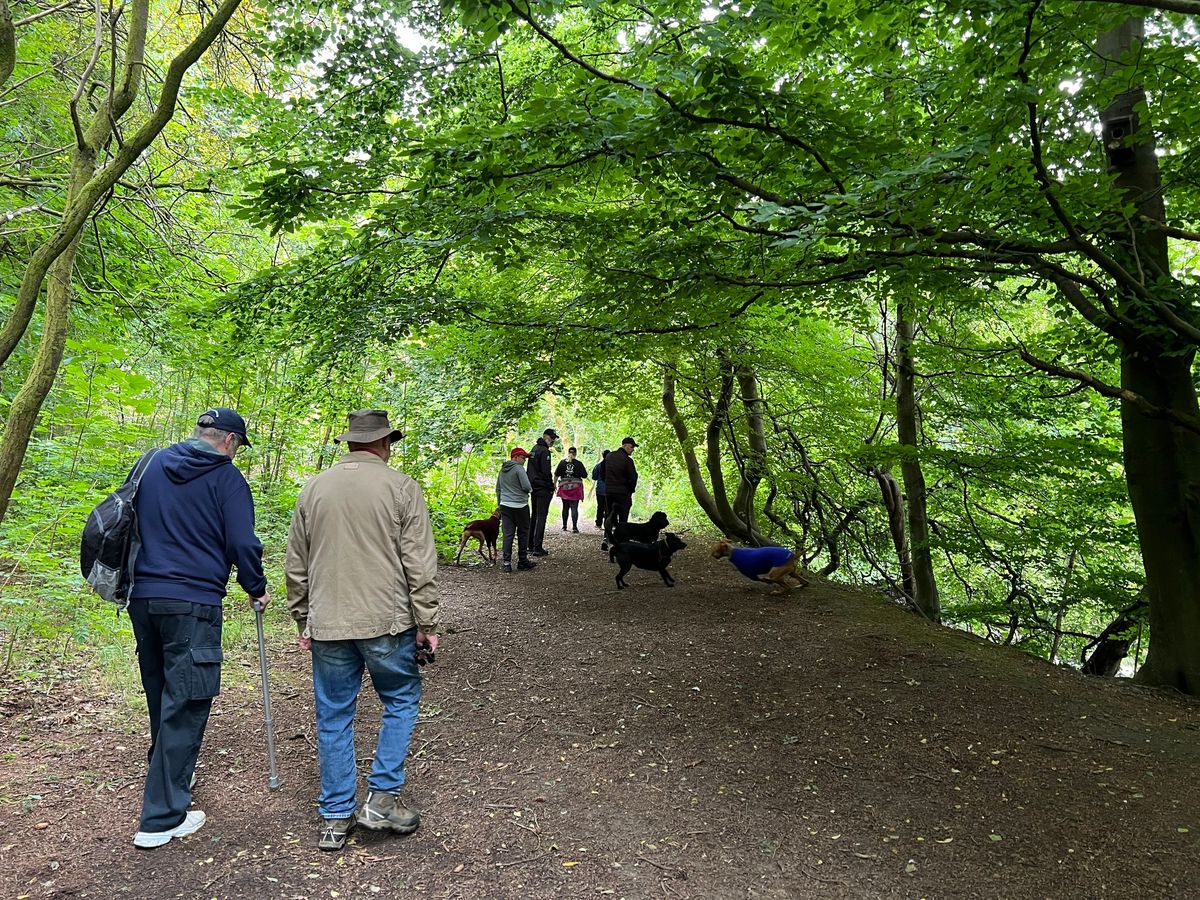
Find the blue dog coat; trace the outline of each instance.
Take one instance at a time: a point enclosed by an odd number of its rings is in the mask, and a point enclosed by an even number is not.
[[[750,579],[757,580],[773,568],[787,564],[794,556],[793,551],[780,547],[771,546],[758,548],[742,548],[732,549],[730,555],[731,562],[737,570]]]

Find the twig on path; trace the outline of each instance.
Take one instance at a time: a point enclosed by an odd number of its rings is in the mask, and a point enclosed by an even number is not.
[[[492,804],[484,804],[484,809],[504,809],[509,810],[518,809],[518,806],[509,804]]]
[[[234,866],[229,867],[208,882],[203,886],[206,891],[213,885],[227,877],[232,873]]]
[[[660,709],[665,708],[656,705],[641,697],[637,695],[631,695],[632,699],[648,707],[656,709]]]
[[[836,879],[826,878],[809,871],[804,865],[798,865],[798,867],[802,873],[816,881],[829,884],[838,884],[846,886],[847,882],[841,879]]]
[[[636,857],[658,869],[673,875],[677,875],[677,872],[674,872],[666,867],[640,854]]]
[[[509,824],[527,831],[540,838],[541,834],[537,829],[519,822],[509,819]]]
[[[937,778],[936,776],[921,772],[914,772],[907,776],[908,780],[911,780],[918,777],[927,779],[935,782],[940,783],[941,779]]]
[[[305,732],[301,731],[302,732],[297,732],[290,736],[287,740],[291,740],[302,739],[309,744],[310,747],[314,750],[318,749],[316,745],[309,736]]]
[[[505,868],[524,864],[537,861],[546,856],[548,851],[543,851],[533,856],[508,862],[498,862],[494,864],[497,868]]]
[[[847,765],[842,765],[822,757],[813,758],[813,761],[818,761],[823,762],[835,768],[843,770],[850,771],[852,767]]]
[[[1041,742],[1033,742],[1035,746],[1041,747],[1058,752],[1071,753],[1079,753],[1083,752],[1082,749]]]
[[[1126,754],[1143,757],[1150,757],[1152,754],[1137,751],[1132,749],[1128,743],[1123,741],[1093,735],[1090,737],[1094,740],[1122,747]]]

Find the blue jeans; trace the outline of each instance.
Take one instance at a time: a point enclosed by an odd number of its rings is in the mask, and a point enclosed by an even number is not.
[[[357,778],[354,732],[354,719],[365,666],[384,708],[368,786],[370,791],[398,793],[405,781],[404,763],[419,711],[421,676],[415,658],[415,627],[402,633],[358,640],[312,641],[313,677],[321,782],[318,804],[322,818],[346,818],[355,814]]]

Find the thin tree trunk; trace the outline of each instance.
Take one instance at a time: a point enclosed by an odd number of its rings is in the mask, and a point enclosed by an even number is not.
[[[900,485],[888,469],[883,467],[876,467],[871,471],[879,485],[883,501],[888,517],[889,530],[900,568],[902,589],[907,598],[912,600],[914,595],[914,585],[913,568],[909,546],[904,501]]]
[[[735,381],[733,365],[726,354],[721,353],[721,381],[720,388],[706,432],[706,467],[712,487],[712,494],[718,513],[718,525],[724,534],[742,541],[752,541],[752,533],[739,517],[729,499],[724,476],[721,446],[723,430],[729,425],[729,413]]]
[[[748,451],[745,456],[741,477],[733,508],[742,522],[752,543],[760,546],[766,542],[758,527],[756,520],[755,499],[758,487],[767,470],[768,454],[763,421],[763,403],[759,393],[755,373],[747,364],[743,363],[736,368],[736,376],[747,417],[747,437]]]
[[[675,394],[676,378],[673,370],[668,367],[664,375],[663,404],[665,413],[675,432],[688,469],[689,484],[698,503],[710,520],[724,535],[743,541],[751,541],[753,536],[743,521],[736,515],[727,495],[722,463],[721,443],[723,431],[729,420],[729,411],[734,383],[732,366],[723,363],[720,388],[707,426],[704,468],[707,472],[711,488],[706,483],[686,426],[677,406]]]
[[[135,97],[143,68],[149,0],[134,0],[127,38],[122,83],[113,89],[104,105],[96,111],[87,131],[77,136],[68,201],[58,228],[34,253],[26,269],[12,315],[0,335],[0,367],[8,359],[28,325],[45,279],[50,273],[43,333],[31,372],[13,400],[0,449],[0,523],[4,519],[42,403],[52,387],[63,354],[69,321],[72,268],[84,225],[115,183],[144,153],[174,115],[183,77],[223,30],[242,0],[227,0],[215,10],[196,37],[170,62],[154,112],[98,173],[95,168],[99,151],[109,145],[116,122],[128,111]]]
[[[719,514],[714,500],[704,479],[698,458],[685,422],[678,409],[676,398],[676,380],[673,368],[668,364],[664,369],[662,400],[664,411],[676,435],[685,462],[690,487],[697,502],[713,524],[720,528]]]
[[[911,575],[912,599],[919,610],[931,621],[940,623],[940,601],[932,559],[927,509],[926,484],[919,456],[918,408],[915,391],[915,374],[912,348],[915,330],[912,314],[912,300],[906,296],[898,301],[896,319],[897,338],[896,383],[897,430],[902,453],[900,464],[907,505],[907,520],[912,571]]]
[[[11,13],[7,0],[0,0],[0,86],[4,85],[15,69],[16,57],[16,49],[15,30]]]

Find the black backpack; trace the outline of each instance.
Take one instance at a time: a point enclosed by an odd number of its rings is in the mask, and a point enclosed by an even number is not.
[[[134,501],[141,478],[158,449],[152,449],[141,457],[127,481],[109,495],[90,512],[82,533],[80,558],[82,575],[95,592],[104,599],[117,604],[119,610],[127,607],[133,582],[132,569],[140,545]]]

